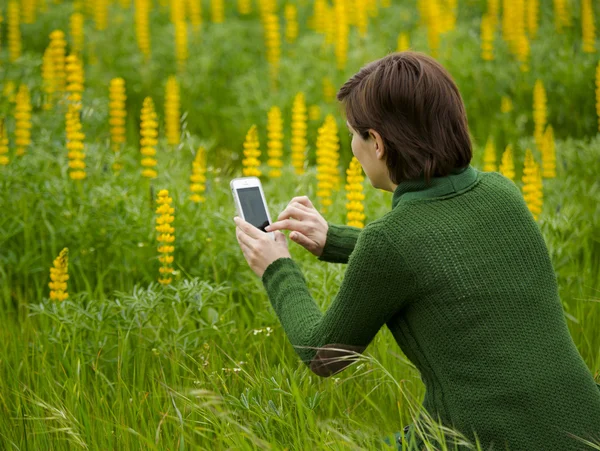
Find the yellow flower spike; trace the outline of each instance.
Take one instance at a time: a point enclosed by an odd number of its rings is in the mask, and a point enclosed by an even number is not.
[[[481,56],[483,60],[488,61],[493,61],[494,59],[493,49],[494,35],[493,23],[491,18],[487,14],[482,17],[481,23]]]
[[[513,110],[513,106],[512,102],[510,98],[506,96],[502,96],[501,101],[500,111],[505,114],[510,112]]]
[[[496,152],[494,143],[492,137],[489,137],[485,147],[484,154],[484,172],[493,172],[497,171],[496,162]]]
[[[174,253],[174,246],[166,244],[174,242],[175,238],[174,234],[175,228],[171,225],[174,221],[174,209],[171,205],[173,200],[169,195],[168,190],[163,189],[158,192],[156,201],[158,205],[156,212],[157,216],[156,221],[157,226],[155,228],[157,232],[158,251],[160,255],[158,259],[161,264],[159,268],[159,275],[158,282],[163,285],[171,284],[172,280],[168,275],[173,273],[174,269],[171,266],[174,260],[173,251]]]
[[[96,30],[101,31],[105,30],[108,25],[108,0],[94,0],[94,18],[95,26]]]
[[[7,7],[7,34],[9,54],[9,61],[12,62],[16,61],[21,55],[22,47],[22,41],[20,27],[20,12],[19,3],[15,0],[9,0]]]
[[[598,118],[598,129],[600,132],[600,62],[599,62],[596,68],[596,75],[595,79],[596,87],[596,110]]]
[[[500,6],[500,0],[487,0],[487,7],[486,16],[490,18],[491,28],[495,34],[496,28],[498,25],[498,21]]]
[[[252,4],[251,0],[238,0],[237,3],[238,11],[240,15],[247,15],[251,13],[252,11]]]
[[[406,32],[402,32],[398,34],[397,47],[397,51],[400,52],[405,51],[410,49],[410,41],[409,34]]]
[[[326,21],[328,10],[327,0],[315,0],[313,8],[313,14],[309,22],[310,27],[318,33],[326,33]]]
[[[223,0],[210,0],[211,10],[211,21],[216,24],[217,23],[223,23],[225,19],[225,6]]]
[[[31,24],[35,23],[36,19],[36,0],[21,0],[21,4],[22,22],[24,24]]]
[[[76,55],[68,55],[65,60],[65,71],[67,84],[65,89],[67,93],[67,101],[74,106],[76,111],[81,111],[82,104],[81,106],[84,78],[83,67]]]
[[[571,19],[570,6],[567,4],[568,0],[553,0],[554,16],[554,23],[557,33],[562,33],[564,29],[572,25]]]
[[[9,144],[7,131],[5,125],[4,119],[0,119],[0,165],[8,165],[10,160],[8,156],[9,150]]]
[[[26,149],[31,143],[31,130],[32,126],[31,119],[31,110],[30,95],[28,87],[24,84],[20,84],[16,97],[16,104],[13,113],[15,120],[15,132],[14,130],[16,149],[16,155],[21,156],[25,154]]]
[[[79,109],[73,104],[69,102],[65,122],[67,155],[69,159],[69,177],[73,180],[81,180],[86,178],[85,164],[84,161],[85,156],[84,149],[84,142],[85,136],[82,132]]]
[[[349,32],[348,20],[346,6],[346,0],[334,0],[335,22],[335,53],[337,64],[337,68],[340,70],[344,70],[347,63]]]
[[[337,126],[333,115],[328,114],[323,124],[318,131],[316,146],[317,166],[317,190],[316,194],[320,201],[322,207],[321,212],[326,213],[328,208],[332,203],[331,197],[332,191],[339,188],[339,175],[338,171],[339,151],[339,138],[337,134]]]
[[[62,301],[68,298],[67,285],[67,280],[69,279],[68,270],[68,248],[65,247],[59,254],[53,262],[53,267],[50,268],[50,281],[48,285],[50,289],[50,299],[56,301]]]
[[[190,20],[194,34],[198,34],[200,32],[202,24],[202,4],[200,1],[192,0],[187,0],[187,7],[189,12]]]
[[[187,22],[184,20],[180,20],[175,23],[175,51],[178,68],[179,72],[183,72],[185,68],[188,57],[188,31]]]
[[[541,177],[538,164],[534,160],[533,155],[530,149],[526,149],[525,159],[522,180],[523,183],[522,190],[525,201],[535,220],[537,220],[542,210],[543,200],[543,191],[541,181]]]
[[[539,22],[539,0],[527,0],[527,28],[528,34],[531,39],[535,39],[538,30]]]
[[[308,114],[309,120],[313,121],[317,121],[321,119],[321,110],[319,106],[320,105],[312,105],[309,107]]]
[[[252,125],[247,133],[243,147],[244,148],[243,153],[246,158],[242,159],[243,169],[243,176],[253,176],[260,177],[262,173],[259,168],[260,163],[259,159],[260,155],[258,131],[256,125]]]
[[[298,36],[299,30],[298,21],[298,17],[297,9],[296,5],[290,3],[286,3],[284,11],[285,23],[286,23],[285,30],[285,38],[288,43],[294,43]]]
[[[206,189],[205,182],[206,184],[206,152],[203,147],[199,147],[192,165],[192,173],[190,177],[190,190],[192,193],[190,200],[197,203],[203,202],[207,199],[202,195]]]
[[[172,75],[168,77],[165,89],[165,104],[164,108],[165,112],[165,131],[168,144],[173,145],[178,145],[180,142],[180,89],[178,79]]]
[[[304,93],[300,92],[294,98],[292,109],[291,128],[291,162],[296,175],[302,175],[305,171],[307,139],[307,112]]]
[[[79,12],[75,12],[70,17],[70,30],[72,46],[71,48],[72,53],[80,57],[81,57],[84,47],[84,21],[85,19],[83,14]]]
[[[126,97],[125,79],[119,77],[111,80],[109,86],[109,117],[110,133],[111,147],[114,152],[119,152],[126,141]],[[113,170],[118,171],[122,168],[122,163],[117,160],[112,165]]]
[[[355,20],[354,21],[358,30],[359,35],[363,38],[367,37],[368,27],[368,20],[369,20],[367,8],[368,4],[368,0],[356,0],[355,5],[354,16]],[[349,19],[353,15],[349,14]],[[348,21],[351,22],[351,20]]]
[[[543,135],[546,125],[547,115],[547,99],[545,89],[540,79],[535,82],[533,94],[533,110],[534,132],[534,136],[537,148],[541,150]]]
[[[158,174],[154,168],[158,165],[155,158],[158,133],[158,124],[157,117],[151,97],[146,97],[143,102],[141,113],[140,136],[140,151],[143,156],[141,163],[143,168],[142,172],[142,176],[148,178],[156,178]]]
[[[66,87],[66,74],[65,70],[66,48],[67,45],[64,32],[60,30],[55,30],[49,34],[50,40],[50,45],[53,63],[54,83],[54,91],[57,98],[60,98],[64,92]]]
[[[332,102],[335,100],[336,94],[336,90],[334,85],[329,77],[324,77],[323,80],[323,95],[326,102]]]
[[[50,46],[48,46],[43,54],[42,63],[42,87],[44,94],[43,110],[49,110],[52,108],[55,90],[54,59],[53,61],[52,50]]]
[[[508,144],[502,156],[501,163],[499,168],[499,172],[506,177],[514,181],[515,176],[515,172],[512,146]]]
[[[556,160],[555,143],[552,125],[548,125],[544,134],[543,140],[542,159],[542,176],[545,178],[556,178]]]
[[[185,5],[183,0],[170,0],[170,19],[171,23],[176,24],[180,21],[184,21],[184,23],[186,19],[185,14]]]
[[[273,13],[267,13],[264,17],[263,22],[266,53],[266,58],[269,65],[270,80],[273,87],[277,87],[277,82],[279,75],[281,52],[281,41],[279,19],[277,15]]]
[[[149,15],[151,8],[151,0],[135,0],[135,5],[134,9],[135,15],[136,38],[139,50],[143,54],[146,61],[150,60],[151,52],[151,46],[149,24]]]
[[[282,155],[283,157],[283,120],[281,111],[278,106],[274,106],[268,111],[267,132],[268,141],[267,144],[267,149],[268,159],[267,164],[270,169],[268,174],[270,178],[277,178],[281,176],[281,169],[283,166]]]
[[[583,52],[588,53],[596,53],[596,33],[594,16],[594,12],[591,0],[581,0],[582,47]]]
[[[364,227],[364,221],[365,217],[364,212],[364,206],[363,202],[365,197],[363,193],[363,185],[364,177],[362,174],[362,167],[354,155],[346,172],[347,176],[347,182],[345,188],[347,193],[346,195],[348,202],[346,203],[347,213],[346,225],[362,228]]]

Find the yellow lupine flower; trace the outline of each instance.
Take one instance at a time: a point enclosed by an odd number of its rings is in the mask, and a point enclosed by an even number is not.
[[[534,136],[537,147],[541,150],[543,134],[546,126],[547,116],[547,102],[546,93],[542,83],[539,79],[535,82],[533,94],[533,110],[534,132]]]
[[[154,168],[158,165],[155,158],[158,133],[158,124],[157,117],[151,97],[146,97],[143,102],[141,113],[141,117],[140,132],[141,136],[140,141],[140,151],[143,156],[141,163],[143,167],[142,176],[148,178],[156,178],[158,174]]]
[[[277,15],[273,13],[268,13],[263,17],[264,34],[266,53],[266,58],[269,65],[270,77],[272,85],[275,86],[278,78],[279,72],[281,53],[281,40],[279,28],[279,20]]]
[[[522,180],[523,183],[522,190],[525,201],[535,220],[537,220],[542,210],[543,200],[543,191],[540,172],[538,164],[534,160],[533,155],[530,149],[526,149],[525,159]]]
[[[183,0],[170,0],[170,20],[173,24],[177,24],[177,22],[186,20],[185,13],[185,5]]]
[[[189,199],[197,203],[203,202],[207,199],[202,195],[206,189],[205,185],[206,181],[205,172],[206,174],[206,152],[203,147],[199,147],[192,165],[192,173],[190,177],[190,190],[192,194]]]
[[[552,125],[548,125],[544,134],[543,140],[542,155],[542,176],[545,178],[556,178],[556,160],[555,143]]]
[[[31,24],[35,23],[36,19],[36,0],[21,0],[21,4],[22,22],[25,24]]]
[[[562,33],[563,29],[572,25],[571,20],[570,7],[571,6],[567,4],[569,0],[553,0],[554,14],[554,20],[555,28],[558,33]]]
[[[320,200],[322,213],[326,213],[329,207],[332,203],[331,197],[332,191],[338,187],[339,183],[338,163],[339,159],[339,138],[337,132],[337,125],[333,115],[328,114],[323,124],[318,130],[316,146],[317,168],[317,190],[316,195]]]
[[[67,43],[65,39],[65,33],[61,30],[55,30],[50,33],[50,45],[52,57],[54,64],[54,91],[59,99],[66,88],[66,74],[65,69],[66,49]]]
[[[329,77],[324,77],[323,80],[323,95],[326,102],[332,102],[335,100],[336,94],[336,90],[334,86]]]
[[[489,172],[493,172],[497,171],[496,162],[496,151],[494,143],[492,137],[489,137],[486,144],[484,152],[484,171]]]
[[[511,99],[507,96],[502,96],[501,101],[500,111],[505,114],[511,112],[513,109],[513,105]]]
[[[294,98],[292,109],[291,130],[291,161],[296,175],[302,175],[305,171],[305,167],[307,140],[307,112],[304,93],[300,92]]]
[[[347,59],[349,35],[349,30],[346,6],[346,0],[334,0],[335,22],[335,53],[338,70],[344,70],[347,63]]]
[[[7,34],[9,54],[9,61],[12,62],[16,61],[21,55],[22,48],[22,44],[20,26],[20,11],[18,2],[14,0],[9,0],[7,8]]]
[[[70,30],[72,46],[71,53],[81,56],[84,46],[84,21],[85,19],[83,14],[79,12],[74,12],[70,17]]]
[[[493,48],[494,36],[494,31],[492,19],[486,14],[482,17],[480,29],[481,37],[481,55],[482,59],[486,61],[490,61],[494,60]]]
[[[158,259],[161,264],[159,268],[159,277],[158,282],[163,285],[171,284],[172,280],[171,274],[175,271],[170,265],[174,262],[173,252],[175,247],[167,243],[173,243],[175,239],[174,234],[175,228],[171,225],[174,221],[174,209],[171,205],[173,200],[169,196],[168,190],[163,189],[158,192],[157,199],[158,206],[155,213],[159,215],[156,219],[157,240],[159,244],[158,251],[161,254]]]
[[[600,132],[600,62],[599,62],[596,68],[596,77],[595,81],[596,85],[596,110],[598,118],[598,129]]]
[[[296,5],[290,3],[286,3],[284,11],[285,23],[286,21],[285,36],[287,43],[294,43],[298,36],[298,26],[297,9]]]
[[[200,31],[202,23],[202,10],[201,1],[195,0],[188,0],[187,3],[190,18],[190,22],[192,26],[194,34],[196,34]]]
[[[175,23],[175,51],[178,69],[181,73],[185,68],[188,57],[188,31],[187,22],[184,20],[180,20]]]
[[[211,21],[214,23],[223,23],[225,18],[225,6],[223,0],[210,0],[211,10]]]
[[[125,80],[120,77],[111,79],[109,86],[109,118],[111,146],[114,152],[118,152],[126,141],[126,98]],[[116,162],[112,169],[119,170],[122,166]]]
[[[267,146],[268,159],[267,164],[270,169],[268,174],[270,178],[277,178],[281,176],[281,169],[283,166],[282,155],[283,157],[283,120],[281,111],[279,107],[274,106],[268,111],[267,132],[268,139]]]
[[[397,51],[400,52],[405,51],[410,49],[410,41],[409,34],[406,32],[400,32],[398,36],[397,45]]]
[[[312,105],[309,107],[308,114],[309,120],[313,121],[317,121],[320,120],[321,116],[321,110],[319,106],[320,105]]]
[[[581,0],[581,9],[582,31],[582,48],[585,53],[596,53],[596,35],[594,13],[591,0]]]
[[[84,164],[85,153],[83,152],[85,147],[84,142],[85,136],[82,130],[79,111],[74,104],[69,103],[65,121],[66,141],[67,154],[69,159],[69,177],[74,180],[81,180],[86,178],[85,163]]]
[[[498,23],[498,19],[500,6],[500,0],[487,0],[487,7],[486,16],[489,17],[491,23],[492,29],[495,33]]]
[[[62,301],[68,298],[67,285],[67,280],[69,279],[68,270],[68,248],[65,247],[59,254],[53,262],[53,266],[50,270],[50,278],[51,280],[48,285],[50,289],[50,299],[56,301]]]
[[[84,87],[83,85],[84,81],[83,67],[76,55],[71,54],[65,60],[66,63],[65,67],[66,79],[67,84],[65,89],[67,93],[67,97],[68,103],[73,105],[76,111],[80,111],[82,107],[82,94]]]
[[[326,0],[315,0],[313,8],[313,15],[310,20],[310,26],[318,33],[325,33],[326,29],[326,21],[328,9],[328,5]]]
[[[240,15],[247,15],[251,13],[252,11],[252,4],[251,0],[238,0],[237,4],[238,8],[238,11]]]
[[[16,149],[16,155],[21,156],[25,154],[26,149],[31,143],[31,130],[32,126],[31,119],[31,107],[29,90],[26,84],[20,84],[16,97],[16,104],[13,113],[15,120],[15,132],[14,130]]]
[[[179,84],[175,76],[172,75],[168,77],[165,90],[166,91],[165,100],[165,104],[164,108],[165,112],[165,130],[167,141],[170,145],[178,145],[180,141],[180,91]]]
[[[368,4],[367,0],[356,0],[355,3],[354,13],[355,21],[354,21],[358,30],[359,35],[363,38],[367,36],[368,28],[368,22],[369,18],[368,13]],[[351,18],[353,14],[349,14],[349,18]],[[348,23],[351,23],[350,19]]]
[[[43,109],[48,110],[52,109],[52,103],[54,98],[55,88],[54,62],[50,45],[46,49],[43,55],[41,72],[42,76],[42,88],[45,94],[44,98]]]
[[[8,158],[9,149],[8,144],[9,144],[7,132],[4,119],[0,119],[0,165],[9,165],[9,156]]]
[[[539,12],[539,0],[527,0],[527,23],[528,33],[531,39],[535,39],[538,30]]]
[[[101,31],[106,29],[108,25],[108,0],[94,0],[94,17],[96,31],[97,30]]]
[[[151,45],[149,27],[149,15],[151,7],[151,0],[135,0],[135,6],[134,10],[135,14],[135,23],[137,44],[140,51],[144,56],[146,61],[149,60],[151,53]]]
[[[252,125],[247,133],[245,141],[243,144],[243,153],[246,158],[242,159],[243,169],[243,176],[253,176],[260,177],[262,173],[259,168],[260,163],[259,159],[260,155],[258,131],[256,125]]]
[[[347,200],[346,207],[347,211],[346,220],[346,225],[362,228],[364,227],[364,221],[365,217],[364,212],[364,204],[363,202],[365,198],[363,191],[363,185],[364,177],[362,174],[362,168],[358,160],[353,156],[346,172],[347,176],[347,182],[345,187]]]
[[[502,156],[501,163],[499,167],[499,172],[506,177],[514,181],[515,175],[515,169],[514,164],[512,146],[508,144]]]

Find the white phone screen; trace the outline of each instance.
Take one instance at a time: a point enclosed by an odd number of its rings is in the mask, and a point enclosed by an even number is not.
[[[246,221],[253,225],[264,232],[265,232],[264,228],[270,224],[265,209],[260,192],[259,187],[250,187],[248,188],[238,188],[237,191],[241,207]]]

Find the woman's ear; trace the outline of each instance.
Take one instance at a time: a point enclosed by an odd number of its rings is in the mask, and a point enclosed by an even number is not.
[[[383,159],[385,155],[385,150],[383,140],[381,136],[377,131],[373,129],[369,129],[369,135],[373,138],[376,156],[379,159]]]

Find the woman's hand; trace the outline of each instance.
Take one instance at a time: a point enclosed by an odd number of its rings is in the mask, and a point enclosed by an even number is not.
[[[282,232],[274,232],[275,241],[268,235],[244,220],[237,216],[233,218],[236,225],[236,235],[244,256],[250,267],[258,276],[262,278],[263,273],[270,264],[279,258],[286,257],[291,258],[287,244],[287,240],[285,236]]]
[[[302,196],[293,198],[285,209],[279,216],[277,221],[266,227],[266,231],[272,231],[284,229],[291,231],[290,238],[295,242],[301,245],[315,256],[321,256],[325,245],[328,228],[327,222],[313,205],[307,196]]]

